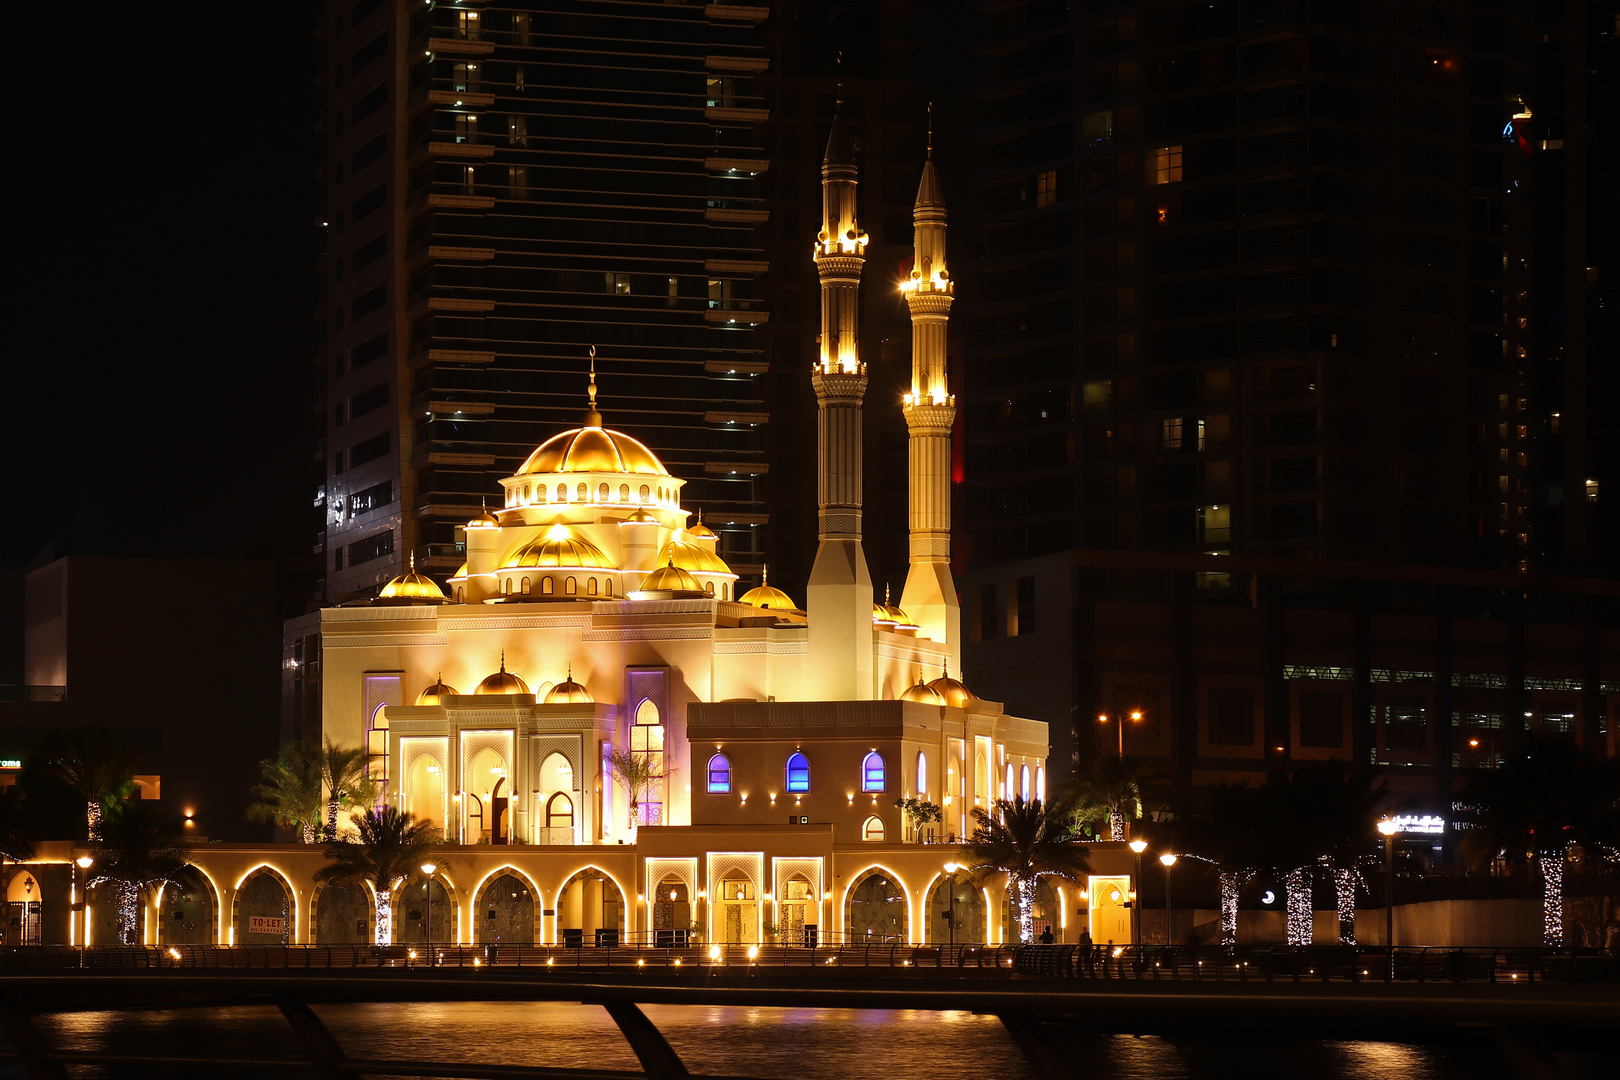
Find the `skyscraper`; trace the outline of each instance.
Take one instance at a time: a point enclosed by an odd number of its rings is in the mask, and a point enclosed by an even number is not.
[[[325,385],[314,490],[328,601],[376,590],[415,555],[418,567],[443,577],[465,561],[461,527],[480,510],[480,496],[561,422],[579,413],[587,349],[595,345],[602,403],[694,484],[689,500],[720,535],[720,548],[744,575],[758,572],[757,529],[767,521],[759,430],[768,418],[758,385],[766,366],[753,330],[768,318],[753,281],[767,268],[751,236],[766,214],[757,197],[757,177],[768,168],[753,133],[766,116],[751,81],[765,65],[753,27],[769,13],[762,7],[648,3],[607,5],[583,0],[505,5],[362,0],[328,4],[324,21],[324,224],[322,333],[315,360]]]

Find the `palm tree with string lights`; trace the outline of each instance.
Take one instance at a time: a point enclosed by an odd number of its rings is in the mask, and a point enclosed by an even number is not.
[[[140,892],[161,885],[180,886],[179,874],[187,863],[182,841],[183,828],[178,821],[162,813],[145,800],[132,799],[110,804],[101,823],[101,835],[95,860],[96,874],[86,887],[104,883],[112,885],[117,895],[120,942],[126,945],[139,945]]]
[[[326,790],[326,820],[324,834],[325,841],[330,842],[337,838],[338,821],[340,810],[368,806],[377,800],[377,786],[369,775],[369,757],[363,748],[338,746],[327,735],[318,753],[321,782]]]
[[[322,763],[317,754],[300,741],[285,745],[277,757],[260,761],[261,782],[251,789],[255,802],[248,807],[247,815],[250,820],[268,822],[298,830],[303,844],[315,844],[326,806],[322,776]]]
[[[1386,793],[1386,785],[1369,766],[1354,767],[1336,758],[1305,768],[1298,792],[1304,802],[1295,810],[1307,833],[1317,866],[1334,884],[1340,944],[1355,945],[1355,900],[1358,889],[1364,887],[1363,867],[1376,861],[1378,807]]]
[[[104,812],[110,804],[128,794],[133,785],[132,756],[120,737],[113,731],[86,727],[66,735],[64,750],[53,763],[55,773],[85,799],[86,807],[87,839],[92,842],[100,841]]]
[[[1077,884],[1084,882],[1090,871],[1086,847],[1079,843],[1072,828],[1076,817],[1076,797],[1071,789],[1055,793],[1051,801],[1024,800],[1021,794],[995,801],[991,811],[979,806],[971,809],[976,828],[962,850],[961,861],[968,872],[978,878],[998,872],[1007,874],[1007,895],[1016,919],[1019,942],[1027,944],[1034,940],[1033,909],[1041,878],[1055,878]]]
[[[1093,808],[1106,808],[1110,830],[1110,841],[1126,840],[1126,822],[1141,819],[1144,811],[1143,790],[1150,776],[1150,766],[1146,759],[1135,757],[1117,757],[1099,756],[1093,763],[1091,770],[1078,784],[1074,793],[1074,803],[1082,819],[1100,817]]]
[[[1236,944],[1239,892],[1267,863],[1259,793],[1245,782],[1221,782],[1182,792],[1173,825],[1175,849],[1184,854],[1216,865],[1220,900],[1220,944]]]
[[[432,822],[421,820],[390,805],[368,809],[356,818],[357,836],[327,841],[325,845],[328,863],[316,871],[315,879],[323,884],[350,885],[370,884],[375,896],[375,945],[388,945],[392,935],[392,898],[394,893],[434,849],[440,831]]]
[[[1539,868],[1543,883],[1543,933],[1546,946],[1563,946],[1563,900],[1566,863],[1576,847],[1593,863],[1620,861],[1620,760],[1600,757],[1568,737],[1529,737],[1516,752],[1506,755],[1501,768],[1476,772],[1458,797],[1471,821],[1464,835],[1464,852],[1479,863],[1501,859],[1510,865]]]

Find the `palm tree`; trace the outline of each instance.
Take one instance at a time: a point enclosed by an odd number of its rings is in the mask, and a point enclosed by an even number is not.
[[[337,838],[337,818],[341,809],[367,805],[376,800],[376,786],[368,774],[369,758],[362,748],[338,747],[328,735],[317,754],[321,780],[327,792],[325,839],[329,843]]]
[[[22,791],[14,785],[0,789],[0,881],[4,881],[4,866],[7,859],[18,862],[24,862],[33,858],[37,850],[32,838],[33,829],[28,824]]]
[[[1176,845],[1187,854],[1210,861],[1217,865],[1220,896],[1221,944],[1235,944],[1239,891],[1266,863],[1261,830],[1260,795],[1245,782],[1231,783],[1225,781],[1191,790],[1184,798],[1175,818]]]
[[[100,841],[104,808],[112,801],[124,797],[132,786],[131,756],[116,733],[102,729],[88,728],[74,731],[67,737],[64,753],[55,763],[57,774],[86,800],[87,838],[92,842]]]
[[[262,782],[251,789],[256,802],[247,809],[249,820],[270,822],[300,830],[302,843],[314,844],[323,809],[322,763],[306,744],[295,742],[285,745],[278,757],[261,761],[260,768]]]
[[[1060,792],[1048,803],[1038,799],[1027,802],[1018,794],[1012,800],[996,799],[993,814],[978,806],[972,809],[976,829],[962,850],[963,862],[970,873],[980,876],[1002,871],[1008,875],[1007,895],[1017,919],[1019,940],[1026,944],[1033,941],[1033,907],[1041,878],[1053,877],[1076,883],[1082,882],[1090,871],[1086,848],[1074,839],[1075,797],[1071,792]]]
[[[128,945],[139,944],[137,937],[141,890],[164,883],[180,886],[178,875],[185,865],[185,854],[182,845],[182,826],[142,800],[126,800],[111,805],[101,824],[100,846],[96,858],[97,876],[87,884],[112,883],[117,893],[121,943]]]
[[[1563,942],[1563,877],[1570,846],[1577,844],[1609,861],[1620,847],[1620,761],[1601,758],[1566,737],[1539,737],[1528,740],[1519,751],[1509,755],[1500,769],[1478,772],[1467,784],[1460,800],[1472,808],[1475,820],[1466,840],[1478,856],[1505,858],[1511,864],[1530,862],[1540,868],[1544,890],[1544,942],[1558,948]]]
[[[1341,944],[1355,945],[1355,896],[1362,879],[1361,867],[1376,858],[1376,813],[1387,787],[1367,765],[1354,768],[1337,758],[1303,770],[1301,826],[1307,830],[1308,842],[1318,867],[1330,875],[1334,883]]]
[[[391,936],[391,898],[394,890],[414,872],[435,846],[436,826],[387,804],[379,808],[369,808],[356,819],[358,839],[327,840],[325,847],[329,862],[315,873],[318,882],[342,885],[371,884],[375,898],[375,944],[389,945]]]
[[[1116,841],[1125,840],[1125,822],[1140,819],[1143,815],[1142,789],[1149,768],[1145,759],[1134,757],[1100,757],[1094,762],[1091,772],[1081,782],[1076,793],[1075,805],[1081,815],[1085,816],[1088,808],[1103,807],[1107,809],[1110,825],[1110,839]]]
[[[639,755],[623,750],[615,750],[610,754],[609,765],[614,778],[626,789],[632,823],[637,821],[640,805],[650,787],[663,776],[654,757],[650,755]]]

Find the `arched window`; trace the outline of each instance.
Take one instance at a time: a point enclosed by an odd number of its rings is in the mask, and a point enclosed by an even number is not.
[[[598,588],[596,579],[592,577],[587,580],[587,595],[593,596],[597,595]]]
[[[619,491],[619,501],[625,503],[629,503],[630,493],[629,484],[621,484]]]
[[[531,592],[531,580],[527,577],[521,578],[520,590],[523,595],[529,595]]]
[[[599,485],[598,497],[601,502],[608,502],[610,495],[610,489],[608,484],[604,482]]]
[[[577,594],[577,581],[575,577],[571,576],[565,580],[565,594],[571,596]]]
[[[731,793],[731,765],[728,759],[722,754],[716,754],[710,758],[707,768],[707,785],[706,789],[708,793]]]
[[[1032,799],[1031,780],[1031,773],[1027,763],[1021,767],[1020,774],[1020,791],[1023,799],[1027,802]]]
[[[541,579],[541,593],[544,595],[551,595],[554,591],[554,584],[552,576],[547,576]]]
[[[1044,766],[1038,766],[1036,772],[1036,796],[1044,801],[1045,797],[1045,777]]]
[[[512,581],[508,576],[502,583],[502,590],[505,595],[510,595],[512,590]]]
[[[802,753],[796,752],[788,760],[786,766],[786,790],[791,793],[801,793],[810,791],[810,767],[807,759]]]
[[[712,581],[705,583],[705,591],[711,598],[714,594],[714,584]]]
[[[567,499],[567,484],[559,483],[556,489],[556,502],[565,502]]]
[[[886,773],[884,760],[881,755],[874,751],[865,756],[862,768],[862,791],[867,792],[881,792],[885,790]]]
[[[926,753],[919,751],[917,758],[916,785],[917,794],[919,798],[926,796],[928,791]]]
[[[639,500],[642,502],[648,502],[650,490],[649,486],[644,484],[640,486],[639,493]]]
[[[1010,800],[1014,797],[1014,793],[1015,771],[1012,763],[1008,762],[1006,766],[1003,793],[1003,797]]]
[[[545,484],[539,484],[536,489],[536,495],[539,502],[545,504],[548,500],[547,490]]]
[[[603,582],[605,595],[610,597],[614,595],[613,582],[611,578],[604,578]]]
[[[885,838],[885,829],[884,824],[878,816],[869,816],[862,826],[862,840],[868,842],[882,842]]]
[[[584,502],[588,500],[588,484],[584,482],[580,482],[577,486],[577,501]]]
[[[573,811],[572,802],[567,794],[559,792],[551,796],[546,805],[546,828],[573,828]]]
[[[662,724],[659,709],[651,699],[643,699],[636,709],[630,733],[632,754],[636,759],[646,761],[652,765],[652,771],[661,778],[652,781],[645,791],[638,807],[640,819],[636,824],[655,825],[664,824],[664,781],[662,777],[665,772],[665,728]]]

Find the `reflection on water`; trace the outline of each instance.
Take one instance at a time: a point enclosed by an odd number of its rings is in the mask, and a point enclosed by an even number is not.
[[[642,1008],[693,1072],[813,1080],[872,1077],[894,1080],[948,1076],[1038,1080],[996,1018],[963,1012],[800,1009],[653,1005]],[[1094,1080],[1252,1080],[1257,1077],[1310,1077],[1314,1080],[1484,1080],[1504,1074],[1505,1065],[1484,1031],[1442,1033],[1434,1043],[1311,1040],[1202,1033],[1184,1038],[1118,1035],[1056,1027],[1052,1030]],[[363,1004],[320,1006],[317,1011],[349,1054],[362,1057],[633,1070],[639,1065],[614,1024],[601,1007],[564,1003],[493,1002],[484,1003]],[[231,1057],[266,1062],[297,1060],[301,1049],[279,1012],[267,1005],[49,1015],[38,1021],[50,1045],[72,1050]],[[146,1071],[77,1069],[73,1076],[177,1080],[214,1075],[210,1070],[164,1068]],[[232,1070],[232,1080],[309,1076],[304,1070],[270,1066]],[[0,1066],[0,1079],[24,1076],[19,1066]]]

